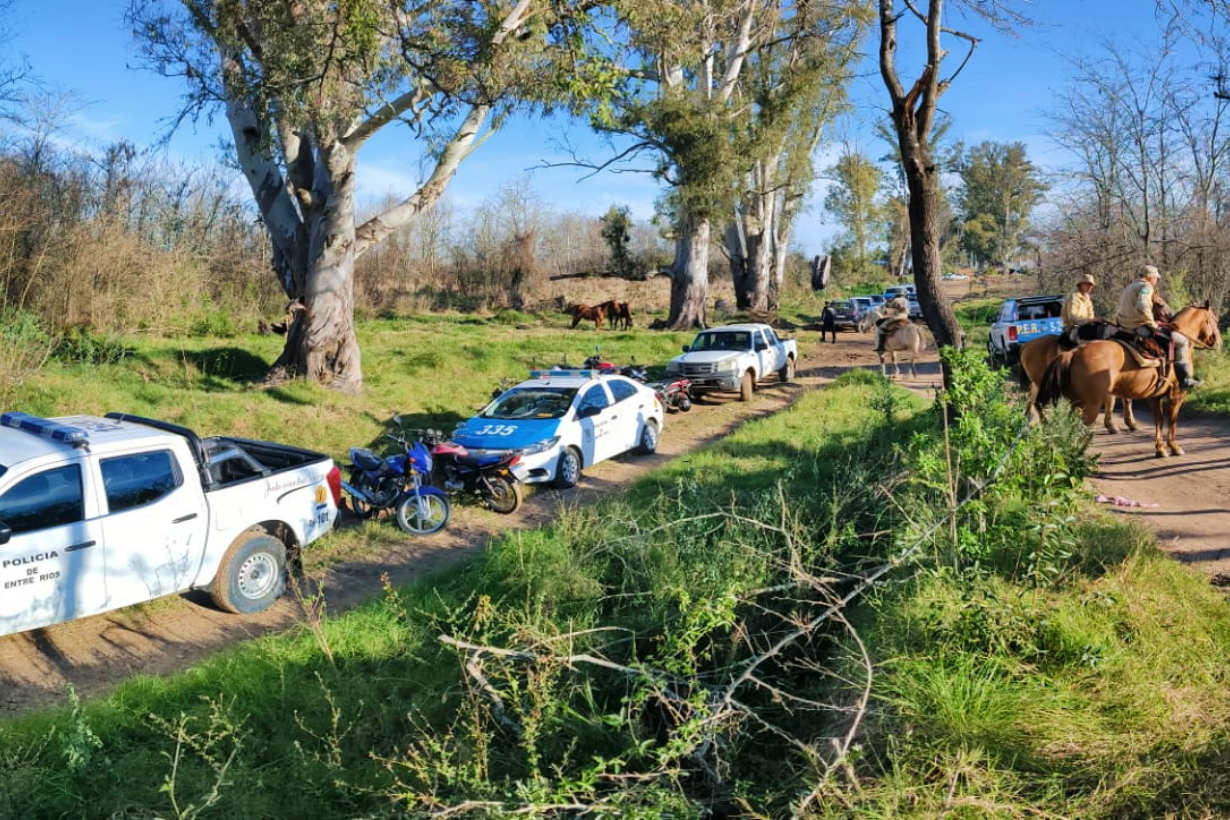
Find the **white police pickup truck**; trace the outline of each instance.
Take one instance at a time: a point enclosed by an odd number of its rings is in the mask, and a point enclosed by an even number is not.
[[[779,338],[768,324],[728,324],[701,331],[690,345],[683,347],[683,355],[675,357],[667,365],[668,375],[686,377],[691,381],[690,392],[694,395],[720,391],[739,392],[741,401],[751,401],[756,383],[771,373],[776,373],[782,382],[793,381],[798,353],[796,340]]]
[[[341,485],[339,472],[328,456],[290,446],[228,437],[201,438],[182,426],[123,414],[45,419],[15,412],[0,414],[0,636],[79,618],[195,588],[207,588],[218,607],[234,613],[255,613],[270,606],[285,591],[288,563],[298,560],[299,550],[328,531],[335,520]]]

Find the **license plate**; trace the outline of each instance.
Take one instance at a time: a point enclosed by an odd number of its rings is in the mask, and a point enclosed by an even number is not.
[[[512,474],[518,481],[525,482],[529,475],[528,470],[523,466],[518,464],[513,466],[510,470]]]

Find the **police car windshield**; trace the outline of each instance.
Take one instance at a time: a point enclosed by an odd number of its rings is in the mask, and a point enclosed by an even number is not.
[[[577,392],[577,388],[533,386],[513,389],[503,395],[479,415],[483,418],[500,419],[545,419],[560,418],[568,411]]]

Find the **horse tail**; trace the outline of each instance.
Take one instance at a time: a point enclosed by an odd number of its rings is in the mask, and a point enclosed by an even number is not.
[[[1064,389],[1069,381],[1071,362],[1075,351],[1069,351],[1059,355],[1050,363],[1040,379],[1036,405],[1040,408],[1055,404],[1064,394]]]

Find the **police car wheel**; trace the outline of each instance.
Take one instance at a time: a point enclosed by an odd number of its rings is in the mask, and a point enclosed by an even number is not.
[[[645,455],[653,454],[656,450],[658,441],[658,431],[656,421],[648,420],[643,426],[639,444],[637,450],[638,453]]]
[[[553,484],[556,488],[566,489],[576,486],[580,478],[581,470],[581,457],[575,448],[568,447],[562,452],[559,458],[556,474]]]

